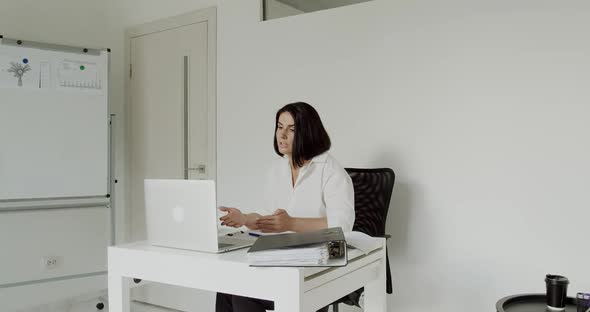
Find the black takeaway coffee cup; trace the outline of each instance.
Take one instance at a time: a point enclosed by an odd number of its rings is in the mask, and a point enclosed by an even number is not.
[[[567,293],[567,288],[569,281],[565,276],[547,274],[545,279],[546,287],[546,302],[549,309],[556,310],[564,310],[566,305]]]

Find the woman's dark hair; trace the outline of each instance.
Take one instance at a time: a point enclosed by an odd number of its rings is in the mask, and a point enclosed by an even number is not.
[[[330,138],[323,125],[319,115],[315,109],[310,105],[304,102],[297,102],[286,105],[277,111],[275,122],[275,130],[273,139],[275,152],[282,157],[283,155],[279,150],[276,138],[277,129],[280,115],[285,112],[290,113],[294,120],[295,125],[295,129],[292,150],[292,161],[294,166],[302,167],[305,160],[308,160],[329,150],[331,146]]]

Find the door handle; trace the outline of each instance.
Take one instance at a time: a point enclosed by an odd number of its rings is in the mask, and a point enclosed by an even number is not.
[[[197,173],[202,173],[202,174],[206,173],[206,165],[202,164],[201,164],[194,168],[187,168],[186,171],[197,171]]]

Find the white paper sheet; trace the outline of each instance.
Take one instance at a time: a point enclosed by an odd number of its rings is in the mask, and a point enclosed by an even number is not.
[[[89,89],[95,89],[99,90],[102,89],[102,84],[98,70],[98,66],[94,63],[67,59],[60,62],[58,66],[58,80],[60,88]]]
[[[34,59],[31,59],[25,56],[0,55],[0,88],[39,88],[39,73],[40,65],[38,61]]]
[[[365,254],[367,254],[374,250],[375,250],[381,247],[381,241],[364,233],[356,231],[351,232],[345,232],[344,234],[347,244],[361,251]]]

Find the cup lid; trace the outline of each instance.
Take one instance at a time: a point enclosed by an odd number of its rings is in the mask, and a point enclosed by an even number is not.
[[[563,276],[557,275],[547,274],[545,280],[546,283],[553,285],[560,285],[569,284],[569,282],[568,278]]]

